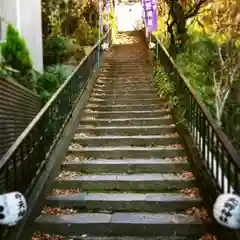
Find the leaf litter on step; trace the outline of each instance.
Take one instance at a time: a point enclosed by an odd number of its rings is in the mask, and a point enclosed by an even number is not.
[[[80,236],[72,236],[68,237],[54,234],[49,234],[37,232],[35,232],[32,237],[32,240],[70,240],[83,239],[88,236],[86,235],[88,234],[83,234]]]
[[[180,192],[185,194],[185,195],[189,196],[193,198],[199,198],[200,196],[200,192],[198,188],[184,188],[186,189],[182,189]]]
[[[78,188],[72,188],[68,189],[52,189],[52,190],[49,195],[70,195],[79,193],[82,191]]]

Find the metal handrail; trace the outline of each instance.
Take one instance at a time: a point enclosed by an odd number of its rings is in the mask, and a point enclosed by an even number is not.
[[[217,192],[236,192],[240,193],[240,157],[236,149],[235,149],[225,133],[219,128],[204,103],[201,101],[199,96],[195,90],[190,86],[189,82],[161,42],[157,37],[151,34],[146,31],[146,37],[159,46],[156,47],[157,51],[157,60],[160,60],[162,66],[176,78],[176,93],[180,96],[181,107],[185,109],[185,117],[188,127],[189,132],[192,137],[194,142],[197,147],[201,157],[204,161],[204,164],[209,172],[217,187]]]
[[[112,27],[110,27],[108,31],[92,48],[89,54],[83,58],[79,64],[73,72],[53,95],[27,127],[16,140],[0,160],[0,192],[4,192],[16,190],[28,194],[29,185],[32,185],[35,178],[40,173],[56,142],[69,119],[77,101],[87,85],[88,80],[91,76],[97,64],[97,51],[99,51],[98,46],[102,44],[111,35]],[[100,47],[101,54],[103,52]]]
[[[240,161],[239,156],[237,152],[231,143],[227,136],[215,122],[214,118],[212,116],[208,110],[206,106],[201,100],[195,89],[194,89],[190,86],[189,82],[185,76],[184,75],[182,71],[177,65],[166,49],[161,43],[158,37],[156,37],[156,39],[159,45],[160,45],[164,52],[168,57],[171,62],[171,63],[178,72],[181,78],[184,82],[188,88],[192,95],[195,100],[201,109],[201,110],[204,114],[207,120],[210,124],[213,129],[216,133],[217,137],[221,142],[225,144],[225,146],[229,153],[231,157],[231,158],[235,159],[236,156],[238,156],[238,160],[236,160],[236,163],[240,169]]]

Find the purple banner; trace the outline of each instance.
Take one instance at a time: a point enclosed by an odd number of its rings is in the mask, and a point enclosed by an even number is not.
[[[102,0],[99,0],[99,25],[100,31],[102,34],[103,30],[102,17]]]
[[[106,31],[108,31],[109,27],[109,0],[105,0],[105,5],[106,19]]]
[[[156,0],[142,0],[142,3],[145,15],[145,19],[147,27],[149,32],[153,32],[153,31],[158,29],[158,18],[157,9]]]

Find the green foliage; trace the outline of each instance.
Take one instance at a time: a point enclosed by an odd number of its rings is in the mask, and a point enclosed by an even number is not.
[[[163,67],[159,65],[154,68],[154,72],[153,72],[158,90],[159,95],[161,99],[163,99],[167,100],[167,106],[171,109],[179,106],[179,99],[176,94],[176,87],[175,83],[174,78],[168,75],[165,71]]]
[[[17,70],[22,74],[20,75],[26,75],[31,68],[32,70],[32,63],[29,52],[26,45],[24,40],[20,37],[18,32],[10,23],[7,28],[7,30],[6,41],[1,44],[1,53],[4,59],[4,62],[8,65]]]
[[[195,89],[203,101],[210,109],[213,113],[214,97],[212,76],[212,72],[216,64],[216,56],[217,46],[215,42],[210,38],[206,36],[200,36],[196,34],[192,36],[192,37],[188,39],[187,43],[181,53],[176,56],[176,62],[180,67],[183,71],[184,75],[186,76],[189,81],[190,85]]]
[[[61,62],[62,58],[70,54],[71,50],[71,45],[69,40],[68,39],[68,38],[58,35],[54,36],[51,36],[47,39],[45,40],[43,44],[44,46],[44,61],[45,65],[51,65],[56,64]]]
[[[6,39],[0,46],[1,50],[1,54],[3,58],[3,64],[1,67],[1,71],[2,75],[4,74],[8,77],[12,77],[21,84],[31,90],[35,90],[35,83],[33,78],[34,72],[32,68],[32,62],[30,56],[29,51],[24,40],[20,36],[17,30],[9,23],[7,30],[7,34]]]
[[[0,77],[4,78],[8,78],[10,75],[19,73],[20,72],[12,68],[1,62],[0,63]]]
[[[47,69],[43,74],[38,77],[37,84],[37,91],[38,93],[44,101],[45,102],[52,96],[61,85],[67,78],[71,73],[73,69],[70,69],[69,67],[62,65],[55,65],[57,66],[52,66],[47,68]]]
[[[97,42],[98,38],[98,28],[92,28],[84,21],[82,21],[78,28],[76,30],[74,34],[74,38],[75,38],[77,43],[82,46],[93,45]]]

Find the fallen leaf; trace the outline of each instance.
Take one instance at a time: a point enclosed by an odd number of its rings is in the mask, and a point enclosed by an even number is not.
[[[76,209],[68,208],[52,207],[43,207],[42,211],[41,212],[42,215],[53,215],[57,216],[64,215],[69,215],[77,213],[79,211]]]
[[[192,173],[192,172],[185,171],[187,172],[183,172],[181,175],[186,178],[194,178],[193,174]]]
[[[193,207],[191,208],[186,210],[186,214],[193,216],[195,216],[203,220],[211,221],[210,220],[210,219],[206,210],[204,207],[199,208],[195,207]]]
[[[215,236],[211,234],[206,234],[199,239],[200,240],[217,240],[216,236]]]
[[[78,188],[72,188],[68,189],[53,189],[51,193],[49,194],[52,195],[70,195],[78,193],[79,193],[82,191]]]
[[[199,198],[200,197],[200,193],[198,188],[184,188],[186,189],[183,189],[182,188],[181,193],[185,193],[184,194],[193,198]]]

